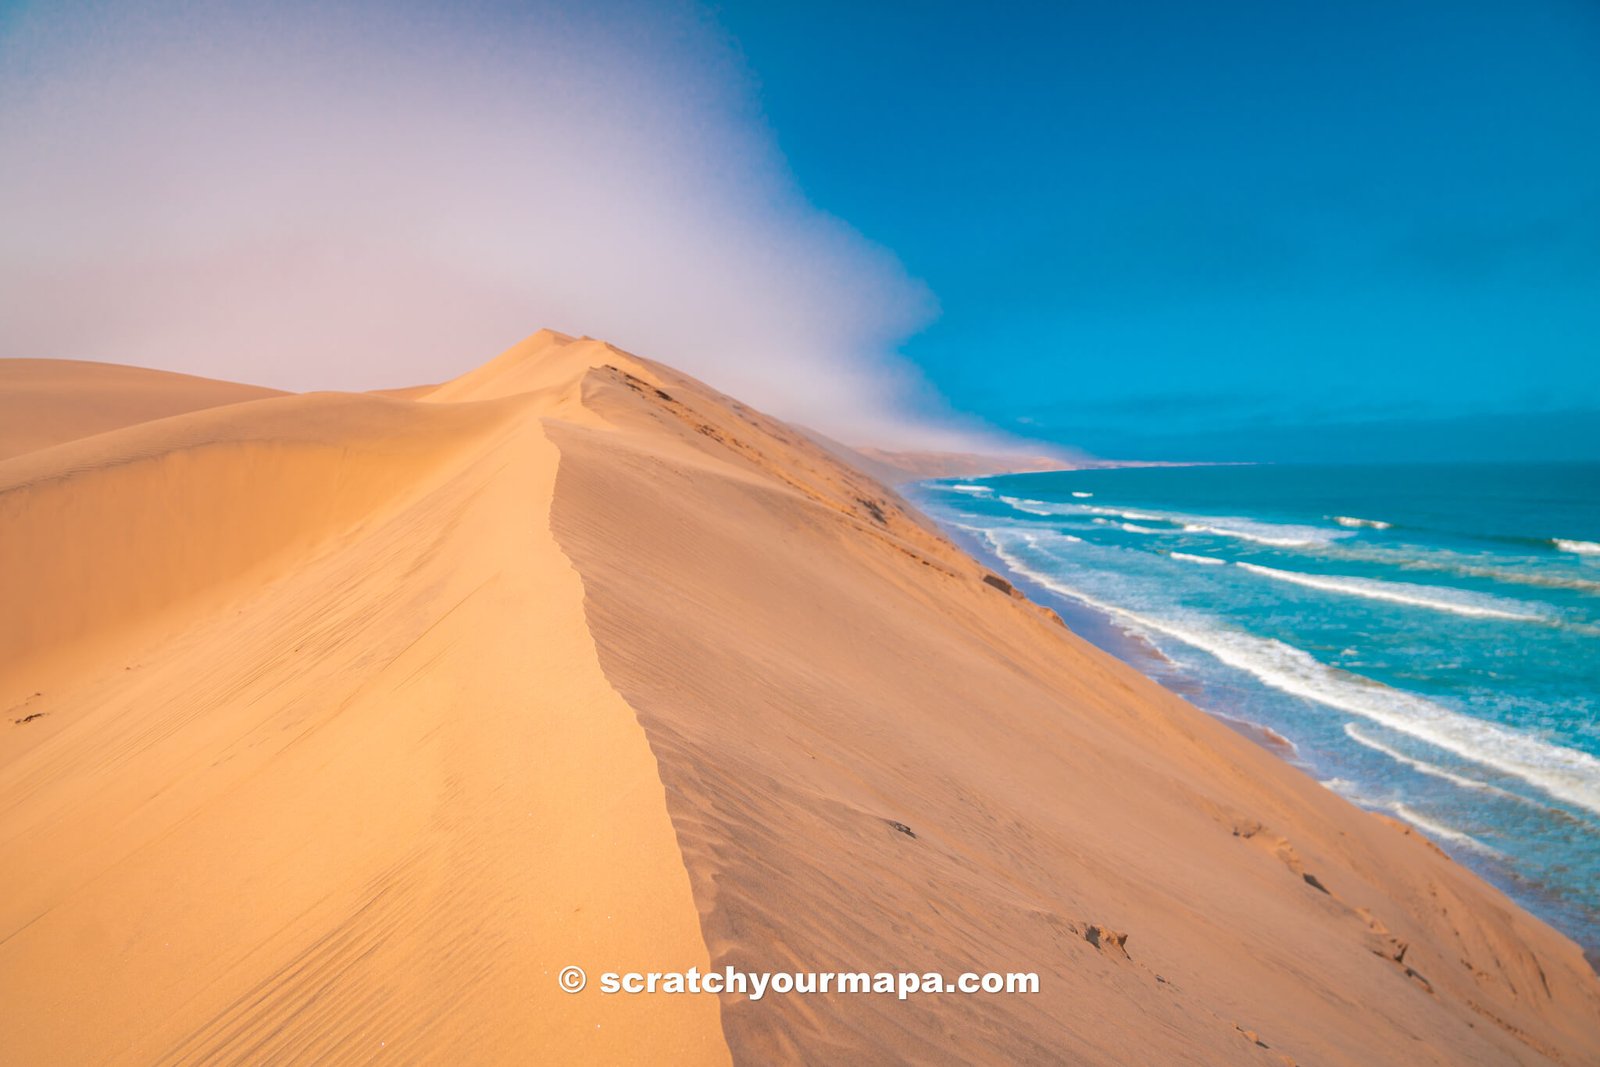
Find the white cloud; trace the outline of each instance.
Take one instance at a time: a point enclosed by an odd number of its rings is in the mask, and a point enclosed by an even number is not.
[[[758,405],[841,436],[953,446],[963,437],[909,413],[927,401],[926,387],[892,349],[932,315],[932,297],[885,251],[805,201],[764,125],[735,52],[697,9],[609,7],[577,17],[548,6],[278,4],[256,10],[181,3],[122,5],[62,2],[22,9],[0,40],[0,355],[72,357],[134,363],[293,388],[368,388],[440,380],[468,370],[539,326],[595,335],[682,368]]]

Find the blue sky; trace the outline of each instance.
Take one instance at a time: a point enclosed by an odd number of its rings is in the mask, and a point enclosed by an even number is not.
[[[724,0],[713,15],[742,52],[767,121],[804,195],[893,252],[936,296],[939,316],[901,348],[949,402],[1004,429],[1127,457],[1258,459],[1600,457],[1600,7],[1585,2],[1411,3],[857,4],[782,5]]]
[[[286,0],[243,6],[178,0],[0,0],[0,356],[51,356],[133,363],[294,389],[386,387],[458,375],[540,326],[599,336],[697,375],[755,405],[855,444],[994,448],[993,432],[1126,458],[1314,460],[1600,457],[1600,8],[1593,0],[985,4],[662,0]]]

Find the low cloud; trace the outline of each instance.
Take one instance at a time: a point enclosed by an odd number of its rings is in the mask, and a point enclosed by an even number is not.
[[[274,5],[46,3],[12,10],[0,40],[0,355],[106,359],[298,389],[362,389],[438,380],[464,372],[540,326],[594,335],[678,366],[767,409],[849,439],[960,447],[972,434],[930,427],[934,401],[913,369],[893,356],[895,345],[931,319],[933,298],[890,254],[804,200],[762,120],[736,50],[698,8],[605,4],[576,16],[547,5],[281,4]]]

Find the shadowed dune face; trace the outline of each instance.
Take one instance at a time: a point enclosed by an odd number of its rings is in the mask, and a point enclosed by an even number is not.
[[[598,342],[543,332],[459,380],[400,393],[261,398],[168,416],[1,460],[0,644],[0,865],[11,874],[0,914],[0,1062],[406,1061],[501,1062],[818,1062],[1589,1063],[1600,1057],[1600,990],[1577,949],[1411,832],[1363,813],[1076,637],[958,551],[892,493],[802,435],[683,375]],[[703,997],[561,994],[554,974],[569,963],[597,972],[733,966],[755,970],[1036,971],[1038,995]]]
[[[726,1061],[714,998],[570,997],[555,984],[562,966],[704,967],[709,963],[652,755],[633,714],[603,679],[581,612],[581,584],[550,536],[547,517],[558,457],[533,409],[511,404],[432,406],[327,394],[263,401],[139,426],[0,463],[4,538],[25,538],[26,567],[0,563],[7,636],[4,683],[24,693],[0,732],[0,990],[0,1063],[407,1062],[622,1062],[645,1048],[665,1063]]]
[[[661,367],[641,388],[594,374],[588,400],[614,427],[553,429],[564,458],[554,508],[556,534],[586,582],[588,615],[608,674],[650,733],[715,960],[750,969],[1040,971],[1040,996],[899,1001],[841,996],[724,1004],[724,1028],[738,1061],[902,1057],[919,1062],[1281,1062],[1280,1056],[1317,1063],[1518,1062],[1594,1054],[1596,985],[1580,953],[1416,836],[1366,815],[1093,648],[1005,590],[887,495],[868,508],[850,474]]]
[[[355,529],[368,528],[415,491],[498,421],[493,412],[427,408],[360,395],[323,394],[252,401],[242,405],[196,411],[29,453],[0,465],[0,518],[10,550],[0,560],[0,586],[8,603],[28,606],[0,616],[0,702],[21,699],[14,687],[28,681],[37,689],[75,675],[86,648],[96,646],[102,656],[138,648],[163,626],[254,594],[261,583],[296,569],[307,557]]]

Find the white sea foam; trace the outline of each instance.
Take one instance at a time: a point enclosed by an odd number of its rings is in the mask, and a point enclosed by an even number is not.
[[[1552,544],[1561,551],[1583,555],[1600,555],[1600,543],[1587,541],[1562,539],[1552,539]]]
[[[1096,505],[1065,502],[1055,503],[1033,500],[1022,500],[1016,502],[1047,510],[1047,514],[1065,516],[1082,516],[1089,515],[1109,517],[1135,521],[1173,522],[1167,516],[1157,513]],[[1002,498],[1009,503],[1013,498]]]
[[[1038,547],[1042,541],[1073,543],[1083,543],[1083,538],[1059,531],[1017,530],[1016,532],[1030,547]],[[993,538],[988,538],[990,545],[994,543]]]
[[[1185,522],[1183,528],[1186,532],[1203,533],[1245,540],[1276,547],[1303,547],[1324,543],[1341,535],[1318,530],[1311,527],[1256,523],[1246,520],[1206,519]]]
[[[1169,533],[1172,531],[1142,526],[1125,522],[1120,524],[1120,528],[1127,532],[1139,534],[1154,535]]]
[[[947,519],[943,519],[944,524],[952,528],[979,536],[993,548],[996,544],[996,533],[1002,533],[1014,535],[1030,546],[1038,546],[1042,540],[1048,539],[1052,542],[1083,543],[1083,539],[1067,533],[1053,530],[1044,531],[1026,529],[1016,526],[999,528],[978,526]]]
[[[1463,789],[1497,796],[1541,808],[1545,806],[1517,794],[1490,784],[1453,772],[1429,762],[1411,757],[1368,736],[1353,723],[1345,723],[1344,730],[1346,735],[1359,744],[1428,776],[1447,781]]]
[[[1600,813],[1600,759],[1519,731],[1450,710],[1424,698],[1321,663],[1306,652],[1282,642],[1227,629],[1204,617],[1168,618],[1144,615],[1098,600],[1029,565],[993,530],[985,534],[994,551],[1011,569],[1046,588],[1112,616],[1149,635],[1163,635],[1192,646],[1278,690],[1355,715],[1522,780],[1559,799]]]
[[[1292,547],[1322,544],[1352,535],[1345,532],[1310,526],[1261,522],[1240,517],[1219,517],[1065,502],[1058,503],[1002,497],[1010,506],[1026,505],[1030,513],[1067,516],[1096,515],[1136,522],[1160,522],[1189,532],[1206,533],[1282,547]]]
[[[1332,516],[1333,521],[1342,526],[1353,528],[1369,528],[1381,530],[1390,529],[1393,524],[1383,521],[1347,516]]]
[[[1305,574],[1241,562],[1236,565],[1246,571],[1276,580],[1322,591],[1419,607],[1465,616],[1516,621],[1545,621],[1548,617],[1517,602],[1456,590],[1354,577]]]
[[[966,484],[953,484],[943,487],[951,491],[970,495],[985,496],[993,494],[993,489],[987,486]]]
[[[1176,525],[1173,519],[1165,514],[1136,510],[1131,510],[1103,507],[1095,505],[1069,505],[1085,511],[1135,521],[1147,521],[1164,522]]]
[[[1093,492],[1073,491],[1072,496],[1076,498],[1092,498]]]
[[[1389,809],[1406,821],[1436,838],[1440,840],[1476,851],[1494,857],[1501,857],[1500,853],[1467,834],[1421,815],[1403,803],[1397,802],[1389,805]]]
[[[1172,559],[1204,565],[1225,565],[1228,561],[1215,557],[1196,555],[1173,551],[1168,553]]]
[[[1022,499],[1002,495],[999,499],[1013,509],[1025,513],[1040,516],[1051,516],[1059,513],[1049,509],[1049,505],[1045,502],[1031,499]]]

